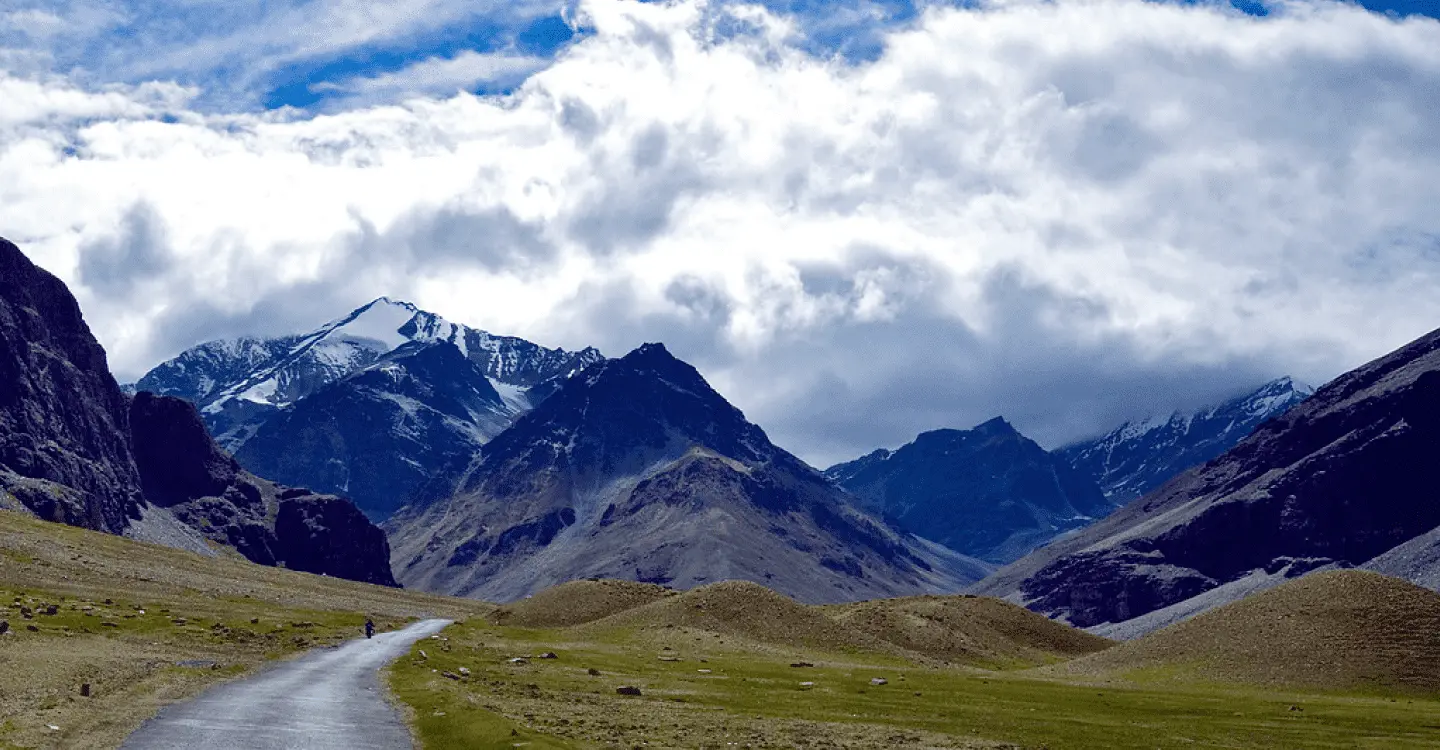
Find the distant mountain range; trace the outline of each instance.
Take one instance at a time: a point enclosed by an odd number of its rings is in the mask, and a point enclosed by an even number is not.
[[[857,497],[866,509],[893,520],[900,527],[966,554],[994,563],[1008,563],[1062,533],[1087,525],[1115,509],[1092,480],[1021,434],[1006,421],[998,417],[970,430],[936,430],[920,434],[913,442],[893,451],[881,449],[854,461],[831,466],[824,475]]]
[[[149,371],[132,388],[182,398],[198,406],[213,436],[249,470],[280,481],[346,495],[372,518],[385,519],[416,489],[447,464],[464,461],[515,419],[554,391],[565,378],[604,357],[593,348],[571,353],[458,325],[404,302],[380,298],[311,332],[270,339],[244,338],[200,344]]]
[[[1188,413],[1177,412],[1166,416],[1126,423],[1105,435],[1066,446],[1056,451],[1059,458],[1096,481],[1103,492],[1118,507],[1158,487],[1181,472],[1217,457],[1251,434],[1260,424],[1287,411],[1311,395],[1315,388],[1285,377],[1267,383],[1255,390],[1215,406]]]
[[[1285,413],[1261,424],[1252,435],[1210,462],[1187,471],[1100,522],[1024,557],[983,582],[975,591],[1010,598],[1043,613],[1082,626],[1106,626],[1141,621],[1130,635],[1177,620],[1316,569],[1365,565],[1422,582],[1435,582],[1440,515],[1433,460],[1440,441],[1440,331],[1436,331],[1386,356],[1339,377]]]
[[[808,602],[828,602],[917,593],[952,591],[987,574],[991,567],[900,531],[857,509],[854,500],[800,460],[773,445],[763,431],[714,391],[694,368],[673,357],[662,345],[648,344],[621,358],[592,365],[490,442],[468,466],[445,481],[434,481],[417,504],[402,510],[386,524],[394,545],[394,566],[402,583],[428,590],[507,601],[580,577],[609,577],[663,583],[683,588],[726,579],[748,579]]]
[[[93,337],[73,296],[60,280],[33,265],[14,245],[0,238],[0,508],[27,512],[41,518],[214,555],[213,545],[226,545],[255,562],[394,586],[389,564],[386,536],[345,499],[286,487],[245,472],[212,442],[192,405],[182,400],[145,393],[124,395],[109,371],[105,352]]]

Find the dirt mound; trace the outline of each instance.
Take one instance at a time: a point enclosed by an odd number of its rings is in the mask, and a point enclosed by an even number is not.
[[[607,579],[573,581],[549,588],[527,598],[499,608],[489,618],[493,624],[524,627],[563,627],[583,624],[607,617],[675,595],[673,591],[659,585]]]
[[[1008,668],[1037,665],[1094,653],[1110,647],[1114,642],[1056,622],[1018,606],[995,598],[966,596],[918,596],[831,606],[823,608],[835,621],[911,652],[943,661],[996,668]]]
[[[1440,692],[1440,594],[1376,573],[1348,570],[1315,573],[1089,657],[1052,668],[1059,673],[1121,676],[1137,672],[1173,676],[1178,678],[1335,689],[1376,689]]]
[[[698,588],[633,609],[595,623],[594,627],[687,627],[740,637],[762,643],[834,650],[850,648],[885,648],[886,644],[831,619],[818,608],[804,605],[755,583],[743,581],[726,581]]]

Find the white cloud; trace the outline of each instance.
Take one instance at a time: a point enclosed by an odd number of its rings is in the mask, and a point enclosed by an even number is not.
[[[1440,22],[1386,19],[1340,3],[1292,3],[1265,20],[1206,6],[1178,7],[1126,0],[997,3],[982,12],[932,8],[913,28],[890,35],[882,57],[861,67],[810,57],[793,48],[794,28],[756,9],[744,10],[752,34],[718,38],[712,25],[730,11],[694,3],[655,4],[594,0],[582,7],[596,31],[506,98],[423,99],[305,119],[276,115],[204,116],[184,111],[186,92],[86,91],[69,84],[0,78],[0,92],[22,92],[26,115],[0,120],[0,228],[73,285],[119,371],[132,375],[198,338],[248,327],[297,327],[334,316],[334,306],[389,292],[466,323],[570,346],[598,343],[611,352],[663,337],[785,444],[820,462],[903,440],[922,428],[969,425],[1002,411],[1039,438],[1055,441],[1144,409],[1210,397],[1259,377],[1288,372],[1322,380],[1440,323],[1440,181],[1440,134]],[[466,75],[464,57],[435,64],[432,81]]]
[[[484,84],[494,87],[514,86],[548,64],[548,60],[532,56],[465,51],[450,58],[431,58],[414,63],[398,71],[378,75],[357,77],[338,82],[327,82],[315,85],[313,89],[340,92],[345,95],[337,101],[329,102],[327,106],[344,109],[362,105],[400,101],[425,95],[449,95],[474,89]]]

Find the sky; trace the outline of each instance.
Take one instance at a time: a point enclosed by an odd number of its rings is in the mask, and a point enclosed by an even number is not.
[[[924,429],[972,426],[1000,414],[1049,447],[1140,417],[1209,403],[1283,374],[1319,384],[1440,325],[1440,0],[1233,2],[1070,0],[675,2],[508,0],[6,0],[0,7],[0,233],[70,285],[123,381],[205,339],[304,331],[383,294],[408,300],[454,321],[544,344],[621,354],[645,341],[664,341],[781,444],[818,466],[905,442]]]

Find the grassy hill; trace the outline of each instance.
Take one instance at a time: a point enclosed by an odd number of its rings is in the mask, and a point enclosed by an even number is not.
[[[233,555],[213,558],[38,520],[18,512],[0,510],[0,622],[5,622],[0,648],[0,747],[111,748],[163,704],[193,694],[218,680],[245,673],[266,661],[357,636],[367,615],[383,630],[426,615],[463,619],[488,614],[494,607],[480,602],[446,598],[251,564]]]
[[[1252,684],[1292,688],[1440,694],[1440,594],[1400,580],[1367,571],[1347,570],[1313,574],[1225,606],[1090,657],[1055,668],[1058,673],[1081,676],[1116,676]]]

